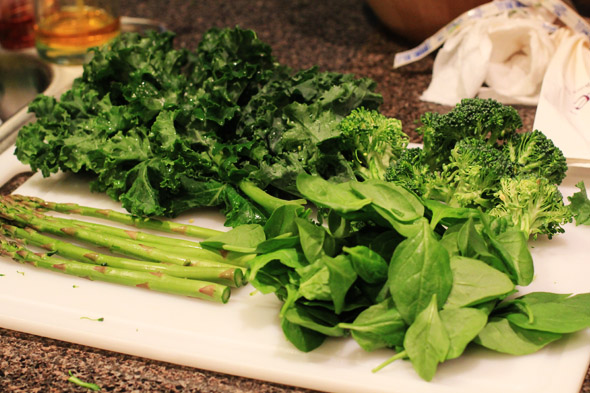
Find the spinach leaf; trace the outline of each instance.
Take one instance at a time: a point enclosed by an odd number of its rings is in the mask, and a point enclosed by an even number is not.
[[[281,318],[281,328],[286,338],[298,349],[303,352],[309,352],[320,346],[326,340],[326,335],[305,327],[299,324],[290,322],[287,318]]]
[[[458,221],[463,221],[470,217],[477,216],[477,211],[473,209],[467,208],[452,207],[440,201],[428,199],[424,199],[423,202],[424,206],[431,212],[431,227],[434,229],[441,223],[447,227],[452,225]]]
[[[255,254],[265,254],[269,253],[283,249],[290,248],[296,248],[300,244],[300,240],[299,236],[292,236],[288,233],[272,238],[259,243],[255,250]]]
[[[351,248],[345,247],[343,248],[343,252],[347,253],[350,257],[354,269],[363,280],[370,284],[383,283],[387,280],[388,264],[380,255],[369,248],[365,246],[360,245]]]
[[[408,328],[405,336],[403,346],[415,370],[425,381],[431,381],[436,372],[438,365],[446,360],[451,344],[449,336],[438,312],[438,303],[436,294],[433,294],[431,300],[426,307],[417,314],[415,320]]]
[[[388,280],[389,290],[400,313],[408,324],[412,323],[417,314],[431,302],[432,296],[435,294],[441,308],[451,290],[453,278],[448,253],[435,236],[427,221],[424,221],[421,229],[415,237],[409,238],[401,242],[396,249],[391,260],[388,273]]]
[[[282,249],[266,254],[258,255],[248,263],[248,281],[258,290],[263,293],[270,293],[278,291],[291,282],[292,278],[291,269],[302,268],[308,264],[303,254],[296,249],[291,248],[289,249]]]
[[[486,348],[499,352],[514,355],[524,355],[536,352],[548,344],[560,338],[561,334],[521,328],[511,323],[505,318],[493,317],[485,326],[474,340],[474,342]]]
[[[511,293],[516,288],[508,276],[482,262],[475,259],[458,256],[452,256],[450,260],[450,264],[453,276],[453,284],[449,295],[444,306],[446,308],[456,308],[474,305],[494,299],[503,297]]]
[[[257,224],[247,224],[239,226],[221,234],[213,236],[201,242],[202,245],[213,248],[245,252],[254,252],[260,243],[266,240],[266,238],[263,227]]]
[[[490,248],[483,235],[476,227],[474,217],[470,217],[467,221],[460,226],[457,237],[457,248],[460,255],[477,259],[485,262],[489,265],[502,272],[510,274],[511,271],[507,269],[502,260],[491,252]],[[445,237],[447,234],[445,231]]]
[[[296,303],[284,310],[282,314],[284,319],[288,320],[291,324],[295,324],[300,326],[317,332],[327,336],[340,337],[344,335],[345,331],[341,328],[337,326],[337,321],[330,312],[324,310],[320,310],[309,307],[300,306]]]
[[[510,302],[517,307],[519,311],[508,313],[505,316],[511,323],[522,328],[558,333],[572,333],[590,327],[590,293],[585,293],[572,296],[538,292],[525,295]]]
[[[357,196],[352,190],[349,182],[340,184],[329,182],[318,176],[314,176],[303,173],[297,177],[296,183],[298,191],[307,199],[313,202],[318,206],[332,209],[341,213],[345,213],[356,212],[371,203],[370,199]]]
[[[284,205],[277,208],[271,215],[264,225],[264,229],[267,239],[270,239],[282,235],[286,233],[295,234],[297,233],[297,226],[295,222],[296,218],[300,216],[300,207],[293,205]]]
[[[312,263],[317,260],[320,256],[324,254],[324,244],[327,236],[329,236],[326,232],[325,228],[303,219],[297,218],[295,222],[297,226],[302,250],[308,261]]]
[[[409,223],[423,217],[424,213],[424,207],[418,198],[413,194],[402,187],[393,183],[373,179],[362,182],[350,182],[350,186],[354,192],[363,198],[370,199],[372,204],[387,212],[394,219],[403,223]]]
[[[329,283],[331,296],[334,306],[334,312],[339,315],[343,310],[345,306],[345,299],[348,292],[351,287],[356,280],[357,274],[353,267],[349,256],[342,254],[333,258],[326,256],[322,258],[329,271]]]
[[[452,309],[444,309],[439,312],[440,317],[445,329],[449,336],[450,344],[446,359],[447,360],[458,358],[464,351],[467,345],[476,337],[486,324],[488,319],[487,315],[484,311],[474,308],[456,308]]]
[[[387,300],[373,305],[364,310],[350,323],[339,323],[339,327],[350,330],[353,339],[366,351],[372,351],[382,348],[391,348],[402,345],[407,326],[396,309],[390,297]]]
[[[491,247],[491,249],[503,262],[512,280],[518,285],[525,286],[531,283],[534,275],[534,267],[532,257],[528,248],[528,239],[524,232],[510,227],[506,228],[502,227],[496,231],[492,227],[498,224],[498,220],[494,220],[484,213],[480,213],[480,217],[485,229],[484,233]]]
[[[584,183],[585,182],[581,181],[575,185],[580,189],[572,195],[567,198],[570,202],[570,208],[573,212],[576,225],[590,225],[590,201],[588,198],[587,191]]]
[[[298,290],[300,295],[309,300],[316,300],[331,301],[332,297],[330,283],[330,271],[323,258],[319,258],[315,262],[297,270],[300,277],[300,282]]]

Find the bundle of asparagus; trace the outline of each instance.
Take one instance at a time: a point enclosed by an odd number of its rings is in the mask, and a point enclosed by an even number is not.
[[[149,218],[141,218],[115,211],[76,205],[47,202],[37,198],[14,195],[0,196],[0,253],[22,263],[29,263],[35,266],[80,277],[138,287],[169,293],[226,303],[229,299],[232,287],[239,287],[245,284],[245,264],[253,255],[207,249],[197,241],[170,237],[75,219],[59,217],[46,214],[49,210],[65,213],[102,218],[137,228],[144,228],[205,239],[223,233],[212,229]],[[107,249],[112,253],[106,254],[75,244],[75,242]],[[46,251],[42,253],[31,251],[30,246]],[[65,242],[61,237],[71,239]]]

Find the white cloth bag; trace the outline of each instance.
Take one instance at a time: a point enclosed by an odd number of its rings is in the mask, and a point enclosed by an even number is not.
[[[544,74],[549,62],[556,51],[554,28],[549,22],[555,18],[542,10],[500,14],[492,17],[473,20],[466,23],[454,34],[450,36],[435,58],[431,83],[421,96],[422,100],[453,106],[463,98],[471,98],[477,96],[496,99],[506,104],[515,104],[536,105],[539,95]]]
[[[590,161],[590,43],[587,37],[580,33],[573,33],[569,31],[562,31],[557,38],[561,41],[546,71],[540,95],[533,127],[545,133],[556,145],[562,149],[570,164],[574,164],[578,161]]]

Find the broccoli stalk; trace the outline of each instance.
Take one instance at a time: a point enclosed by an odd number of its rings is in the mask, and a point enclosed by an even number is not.
[[[361,107],[354,110],[339,123],[338,128],[341,133],[341,140],[344,154],[349,157],[356,175],[362,180],[373,179],[385,180],[388,169],[394,161],[398,159],[409,143],[409,138],[402,130],[401,121],[394,118],[389,118],[376,111]]]
[[[534,238],[541,234],[545,234],[550,238],[555,234],[564,232],[563,225],[572,221],[572,210],[564,204],[563,197],[557,186],[545,178],[525,177],[505,177],[500,180],[500,187],[496,195],[500,200],[499,204],[489,211],[490,216],[505,217],[517,227]]]

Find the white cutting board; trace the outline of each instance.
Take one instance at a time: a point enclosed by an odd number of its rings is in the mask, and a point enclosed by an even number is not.
[[[231,374],[313,389],[336,392],[441,393],[498,393],[578,393],[590,361],[590,330],[579,332],[557,342],[532,355],[516,357],[491,352],[475,346],[460,358],[442,364],[431,383],[420,380],[408,361],[397,361],[374,375],[370,370],[392,355],[391,351],[364,352],[350,339],[330,339],[320,348],[308,354],[299,352],[283,338],[277,315],[280,305],[273,295],[252,294],[253,289],[249,286],[234,291],[229,303],[225,305],[77,278],[20,264],[5,258],[0,258],[0,325],[0,327],[134,355]],[[536,269],[536,279],[526,290],[574,293],[590,291],[590,227],[576,227],[572,224],[566,226],[566,233],[550,241],[542,240],[531,243]],[[85,181],[72,176],[58,175],[43,180],[38,173],[15,192],[22,194],[38,196],[50,201],[70,202],[120,210],[119,206],[102,194],[91,194]],[[178,221],[221,228],[222,217],[213,211],[194,211],[179,217]],[[583,178],[590,187],[590,169],[572,168],[562,188],[565,197],[575,192],[574,184]],[[80,318],[104,318],[103,323]]]

